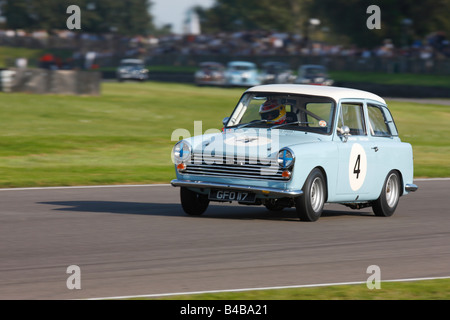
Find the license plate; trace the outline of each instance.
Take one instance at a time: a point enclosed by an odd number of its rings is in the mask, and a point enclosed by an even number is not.
[[[246,203],[254,203],[256,199],[256,195],[254,193],[241,191],[225,190],[220,190],[212,189],[209,194],[209,198],[210,200],[221,201],[236,201]]]

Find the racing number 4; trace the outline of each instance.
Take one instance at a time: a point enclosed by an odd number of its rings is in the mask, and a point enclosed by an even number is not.
[[[355,164],[354,168],[353,173],[356,174],[356,179],[360,178],[359,177],[360,172],[361,172],[360,168],[360,164],[361,160],[360,161],[361,156],[362,155],[358,154]]]
[[[356,191],[360,189],[363,185],[366,177],[368,167],[366,154],[364,148],[360,144],[356,143],[352,147],[350,154],[350,158],[348,164],[348,174],[350,186],[352,191]]]

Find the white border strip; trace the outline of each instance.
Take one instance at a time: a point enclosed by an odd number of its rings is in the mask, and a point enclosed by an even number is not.
[[[294,288],[310,288],[315,287],[334,286],[351,285],[366,284],[368,281],[358,281],[356,282],[349,282],[333,283],[317,284],[303,285],[283,286],[265,287],[257,288],[246,288],[240,289],[220,290],[198,291],[188,292],[170,293],[154,294],[127,296],[105,297],[99,298],[90,298],[85,300],[95,300],[118,299],[147,298],[166,297],[172,296],[205,294],[214,293],[241,292],[249,291],[264,290],[293,289]],[[418,278],[402,279],[386,280],[382,280],[381,283],[392,282],[405,282],[418,281],[429,280],[450,279],[450,276],[445,276],[443,277],[432,277]]]
[[[22,191],[43,190],[48,190],[71,189],[88,189],[93,188],[91,189],[98,188],[116,188],[139,187],[155,187],[172,186],[169,184],[140,184],[136,185],[104,185],[82,186],[66,186],[44,187],[37,187],[15,188],[0,188],[0,191]],[[414,181],[422,181],[420,182],[429,181],[450,181],[450,177],[448,178],[422,178],[414,179]]]

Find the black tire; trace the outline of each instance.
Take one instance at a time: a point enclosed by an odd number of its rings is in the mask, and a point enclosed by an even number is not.
[[[303,195],[295,199],[295,205],[298,216],[301,221],[307,221],[311,222],[319,219],[323,211],[323,209],[327,196],[327,192],[326,181],[323,174],[321,170],[316,168],[311,172],[306,181],[303,187]]]
[[[398,204],[401,193],[401,180],[399,174],[395,171],[390,171],[384,183],[383,188],[379,197],[372,205],[372,209],[375,215],[378,216],[388,217],[393,215],[395,211]]]
[[[209,203],[209,199],[204,195],[199,194],[188,189],[184,187],[180,187],[180,195],[181,203],[182,207],[186,214],[191,215],[197,216],[201,215],[205,212],[208,207]]]

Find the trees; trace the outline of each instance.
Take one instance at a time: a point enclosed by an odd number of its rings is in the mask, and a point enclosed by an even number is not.
[[[214,5],[208,9],[196,7],[204,32],[267,30],[300,34],[307,36],[311,29],[310,18],[318,18],[321,22],[319,28],[327,28],[328,39],[347,39],[350,43],[369,48],[380,45],[383,40],[389,38],[398,46],[409,44],[415,39],[422,39],[431,32],[444,30],[450,38],[450,0],[423,0],[419,2],[410,0],[321,0],[215,0]],[[81,21],[82,31],[94,33],[113,32],[126,35],[144,34],[156,31],[151,13],[152,0],[0,0],[1,11],[6,18],[6,28],[32,30],[44,29],[49,30],[66,28],[66,8],[70,5],[77,5],[81,8],[82,16]],[[365,26],[369,16],[365,10],[374,3],[381,8],[381,29],[370,30]]]
[[[200,17],[202,24],[202,29],[212,32],[221,31],[265,30],[276,30],[282,32],[299,32],[304,26],[305,21],[308,17],[308,7],[312,0],[248,0],[244,1],[240,0],[216,0],[215,5],[209,9],[205,9],[198,7],[196,10]]]
[[[353,43],[363,47],[370,47],[378,45],[385,39],[389,38],[399,46],[408,44],[413,38],[422,38],[431,32],[441,30],[446,31],[450,34],[450,24],[447,17],[450,13],[450,0],[423,0],[419,2],[410,0],[387,0],[377,1],[375,4],[379,6],[381,10],[381,29],[368,30],[365,26],[366,20],[369,16],[366,12],[366,9],[375,2],[371,0],[322,0],[313,3],[310,7],[312,13],[322,17],[325,23],[329,25],[333,33],[347,35]]]
[[[3,0],[1,9],[3,14],[6,19],[6,27],[13,29],[38,30],[43,29],[49,31],[56,29],[65,29],[68,16],[66,12],[67,7],[71,5],[76,5],[80,7],[81,11],[81,26],[83,31],[94,33],[110,32],[112,31],[126,35],[146,34],[154,29],[153,19],[150,13],[150,9],[152,4],[151,0],[123,0],[119,1],[99,0]]]
[[[209,9],[196,8],[202,23],[202,29],[211,32],[222,31],[271,30],[282,32],[300,33],[304,35],[308,34],[310,18],[318,18],[321,22],[320,27],[326,27],[330,38],[346,38],[352,43],[362,47],[373,47],[381,44],[383,40],[389,38],[398,46],[406,44],[416,38],[421,39],[431,32],[440,30],[446,32],[450,38],[450,0],[423,0],[419,2],[411,0],[381,0],[377,1],[369,0],[322,0],[318,1],[308,0],[216,0],[215,4]],[[369,30],[366,26],[366,22],[369,16],[366,11],[371,4],[377,4],[381,10],[381,29]]]

